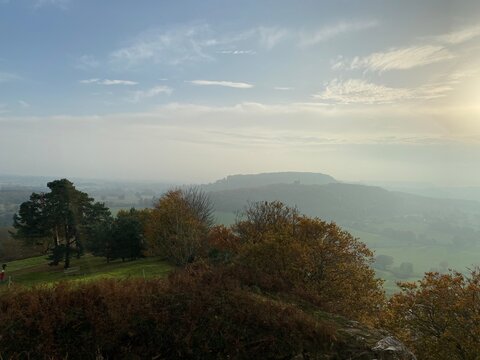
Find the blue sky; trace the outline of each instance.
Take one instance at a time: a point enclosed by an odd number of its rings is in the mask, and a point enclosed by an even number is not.
[[[480,145],[480,3],[471,1],[186,1],[0,0],[0,173],[156,180],[207,181],[230,174],[289,170],[326,172],[345,180],[379,180],[426,181],[444,185],[480,185],[479,155]]]

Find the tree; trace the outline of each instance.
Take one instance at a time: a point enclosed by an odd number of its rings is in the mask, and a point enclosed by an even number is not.
[[[394,258],[391,256],[381,254],[377,256],[376,255],[374,266],[379,269],[384,270],[385,270],[394,263]]]
[[[278,202],[251,203],[244,213],[244,218],[237,221],[233,228],[241,244],[237,257],[233,260],[236,272],[249,284],[271,291],[295,293],[327,310],[361,320],[371,320],[376,316],[384,300],[384,294],[381,286],[382,281],[375,278],[375,273],[371,266],[373,262],[373,253],[362,243],[333,223],[328,223],[316,218],[312,219],[298,214],[297,210]]]
[[[409,282],[399,283],[401,292],[394,295],[390,300],[383,318],[383,325],[393,332],[414,350],[419,359],[434,360],[453,360],[457,359],[468,360],[478,359],[480,352],[480,293],[480,268],[475,268],[467,275],[452,271],[446,274],[435,272],[426,273],[423,279],[417,282]]]
[[[142,210],[140,211],[133,208],[128,211],[121,210],[117,215],[113,225],[114,252],[114,256],[123,259],[128,258],[132,260],[142,256],[142,252],[144,247],[144,229],[145,217],[148,213],[148,211]]]
[[[178,265],[184,265],[194,261],[204,250],[209,230],[213,224],[213,206],[208,196],[198,188],[190,188],[188,189],[182,189],[170,190],[161,197],[151,212],[146,224],[146,238],[148,246],[148,253],[154,255],[160,255],[169,259]]]
[[[414,274],[413,264],[410,262],[402,262],[399,267],[395,267],[391,269],[391,270],[396,277],[405,279],[413,276]]]
[[[269,202],[268,201],[251,203],[247,206],[233,227],[234,231],[239,237],[242,242],[254,242],[261,241],[262,237],[266,236],[270,233],[277,233],[286,230],[294,230],[295,226],[298,221],[298,212],[296,208],[285,206],[282,202],[278,201]]]
[[[102,203],[97,203],[85,193],[78,190],[74,187],[73,183],[66,179],[52,181],[48,183],[49,193],[32,193],[30,200],[21,204],[18,213],[14,215],[14,221],[13,225],[16,231],[13,235],[17,238],[37,243],[46,242],[51,254],[51,265],[57,265],[64,258],[64,268],[69,268],[72,251],[76,252],[77,257],[81,256],[83,249],[83,241],[91,234],[91,230],[96,224],[107,220],[110,215],[109,211]]]
[[[148,210],[137,210],[133,208],[127,211],[120,209],[116,217],[99,224],[92,229],[92,235],[87,245],[89,250],[96,256],[101,256],[106,258],[107,262],[121,257],[123,261],[127,258],[132,260],[142,256],[142,252],[144,248],[144,230],[146,217],[148,216]]]
[[[107,263],[116,258],[115,252],[116,248],[115,240],[113,234],[114,219],[111,218],[101,223],[97,224],[91,228],[91,235],[88,240],[86,244],[88,249],[94,256],[105,257],[107,261]]]

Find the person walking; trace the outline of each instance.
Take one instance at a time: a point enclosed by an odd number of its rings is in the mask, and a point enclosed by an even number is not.
[[[2,281],[2,283],[5,279],[5,270],[7,265],[5,263],[4,265],[3,263],[2,268],[0,275],[0,281]]]

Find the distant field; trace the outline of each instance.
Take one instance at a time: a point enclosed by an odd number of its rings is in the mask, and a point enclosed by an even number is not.
[[[234,213],[230,212],[215,211],[214,214],[215,219],[217,224],[222,224],[226,226],[228,226],[234,224],[236,220],[236,216]]]
[[[476,265],[480,265],[480,246],[471,246],[464,248],[452,245],[438,244],[425,245],[423,244],[410,244],[403,246],[398,242],[379,235],[356,230],[348,229],[351,233],[369,246],[369,248],[373,249],[377,255],[382,254],[392,256],[395,262],[393,266],[397,266],[402,262],[411,262],[414,266],[414,273],[420,277],[424,274],[423,273],[439,267],[440,262],[446,261],[449,267],[464,273],[468,268]]]
[[[357,230],[347,229],[356,237],[357,237],[378,255],[386,255],[394,257],[394,263],[391,267],[397,267],[403,262],[408,262],[412,263],[414,272],[413,276],[407,279],[396,278],[394,274],[390,272],[377,270],[377,275],[385,281],[384,287],[388,295],[398,291],[396,284],[397,281],[413,281],[421,279],[426,271],[439,270],[441,261],[448,264],[447,268],[466,273],[468,269],[480,264],[480,246],[471,246],[467,248],[462,248],[454,245],[438,244],[425,245],[423,244],[410,244],[400,245],[399,242],[379,235]]]
[[[48,261],[43,256],[14,261],[7,263],[7,280],[10,276],[13,284],[29,286],[52,283],[62,281],[88,281],[103,278],[118,278],[141,277],[150,278],[156,276],[166,276],[174,267],[156,257],[152,257],[130,261],[125,261],[117,260],[107,263],[105,258],[96,257],[87,254],[80,259],[72,259],[71,267],[80,269],[73,274],[66,275],[62,265],[56,266],[49,266]]]

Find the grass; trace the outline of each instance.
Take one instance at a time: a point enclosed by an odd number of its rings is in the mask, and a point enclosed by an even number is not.
[[[31,286],[43,284],[50,284],[62,281],[90,281],[102,278],[128,278],[132,277],[145,278],[149,278],[157,276],[164,276],[170,272],[174,267],[157,257],[152,257],[130,261],[125,261],[117,260],[107,263],[105,258],[95,257],[88,253],[79,259],[74,258],[71,262],[71,268],[79,268],[78,271],[68,275],[64,273],[63,265],[53,266],[48,266],[48,260],[43,256],[14,261],[7,263],[6,279],[11,278],[13,284],[17,285]]]
[[[480,265],[480,245],[473,245],[465,248],[443,243],[425,245],[420,243],[414,243],[402,244],[401,242],[393,240],[383,236],[363,231],[348,229],[351,233],[362,241],[378,255],[382,254],[394,257],[394,264],[390,267],[398,267],[403,262],[409,262],[413,264],[414,274],[409,278],[398,278],[392,272],[386,271],[376,270],[377,276],[385,280],[384,289],[389,296],[400,289],[396,285],[396,281],[415,281],[421,279],[426,271],[439,270],[441,261],[448,263],[448,268],[459,271],[464,273],[468,272],[468,268]]]

